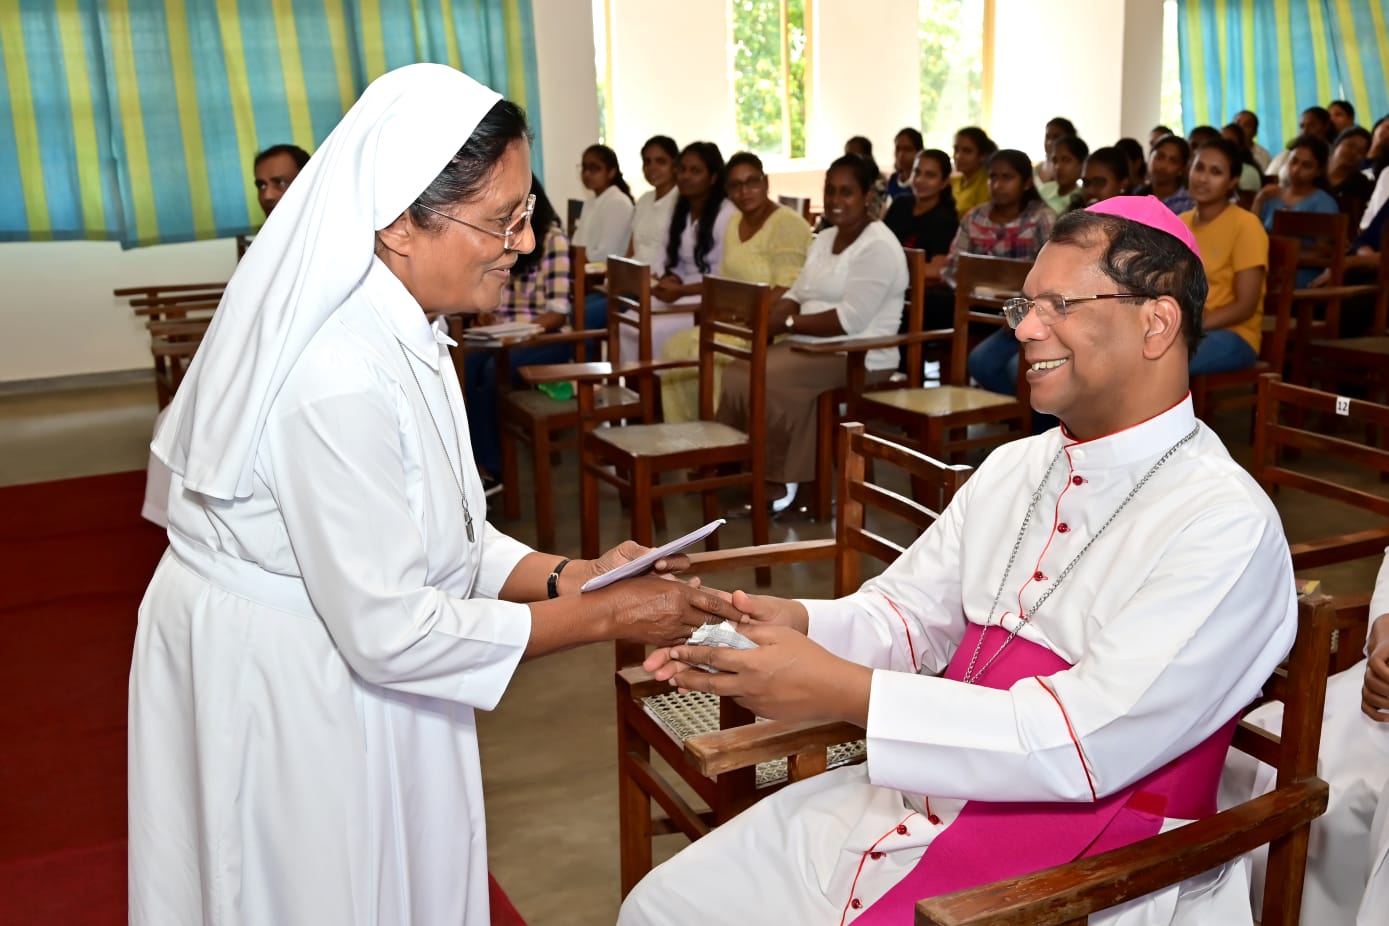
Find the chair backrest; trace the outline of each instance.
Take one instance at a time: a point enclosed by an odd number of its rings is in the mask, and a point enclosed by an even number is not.
[[[964,386],[968,379],[966,364],[969,348],[969,322],[974,321],[997,325],[1007,325],[1001,314],[1001,307],[1006,300],[1020,294],[1025,280],[1034,263],[1033,259],[1014,259],[962,253],[957,256],[954,325],[955,333],[952,343],[949,376],[950,385]]]
[[[1324,268],[1331,270],[1330,285],[1338,286],[1342,284],[1348,240],[1348,217],[1343,213],[1320,213],[1279,210],[1273,213],[1272,235],[1296,238],[1303,241],[1302,266]]]
[[[708,274],[704,278],[700,318],[699,371],[700,418],[714,421],[718,396],[714,394],[718,355],[747,362],[749,371],[748,423],[751,431],[757,431],[754,423],[766,422],[766,370],[771,300],[771,289],[766,283],[751,283]],[[765,440],[753,439],[751,445],[755,473],[762,471],[757,457],[765,454]]]
[[[1254,476],[1270,494],[1280,485],[1312,493],[1389,519],[1389,498],[1308,472],[1311,454],[1325,454],[1336,463],[1357,465],[1379,474],[1389,474],[1389,450],[1304,427],[1306,414],[1317,415],[1328,421],[1343,416],[1382,431],[1389,428],[1389,406],[1286,383],[1274,373],[1260,377],[1254,448]],[[1283,464],[1281,452],[1288,449],[1301,451],[1297,471]]]
[[[1261,355],[1272,371],[1281,373],[1284,368],[1291,319],[1296,276],[1301,245],[1297,239],[1276,235],[1269,239],[1269,259],[1263,312],[1265,317],[1274,319],[1274,327],[1270,337],[1265,341]]]
[[[632,259],[613,256],[607,260],[606,284],[608,303],[608,354],[610,362],[633,361],[648,362],[653,359],[653,344],[651,324],[651,273],[649,265]],[[620,332],[624,326],[633,328],[637,333],[638,357],[620,357]]]
[[[855,421],[841,424],[836,548],[835,595],[840,596],[852,593],[863,583],[861,554],[871,556],[886,565],[896,560],[911,542],[937,520],[973,471],[968,465],[942,463],[909,447],[866,433],[864,425]],[[910,484],[910,496],[883,486],[884,472],[893,469],[903,472]],[[891,538],[890,524],[895,523],[906,544]],[[873,526],[869,526],[869,512],[873,512]]]
[[[806,220],[808,224],[813,224],[811,217],[811,202],[809,197],[802,197],[783,195],[777,195],[777,202],[781,205],[791,209],[798,213]]]
[[[567,235],[572,238],[584,207],[584,199],[569,198],[567,202],[566,231]]]
[[[1282,382],[1274,373],[1260,378],[1255,429],[1253,475],[1270,495],[1284,486],[1345,507],[1333,523],[1349,532],[1291,543],[1292,566],[1300,572],[1356,560],[1381,556],[1389,542],[1389,499],[1351,484],[1353,478],[1346,465],[1358,468],[1366,477],[1353,480],[1361,486],[1389,474],[1389,450],[1328,433],[1326,422],[1345,416],[1382,435],[1389,432],[1389,406],[1344,397]],[[1345,668],[1359,658],[1368,622],[1368,600],[1338,599],[1336,668]],[[1285,463],[1286,450],[1299,450],[1296,470]],[[1308,415],[1318,419],[1306,426]]]
[[[904,248],[908,271],[908,286],[904,307],[905,332],[914,334],[922,332],[924,325],[926,254],[922,249]],[[906,356],[908,385],[911,389],[921,387],[923,380],[923,348],[919,341],[906,346]]]
[[[570,326],[572,330],[577,332],[585,330],[585,304],[587,296],[587,275],[586,271],[587,255],[585,246],[571,244],[569,248],[571,309]],[[585,340],[575,341],[575,361],[584,362],[588,361],[589,342]]]

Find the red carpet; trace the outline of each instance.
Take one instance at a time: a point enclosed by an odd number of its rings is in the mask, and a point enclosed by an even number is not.
[[[166,545],[164,532],[139,517],[144,489],[143,471],[12,487],[0,488],[0,561],[5,579],[0,586],[0,650],[4,657],[5,681],[0,687],[0,900],[0,926],[117,926],[126,922],[126,712],[128,675],[139,601]],[[525,926],[504,893],[492,882],[493,924]]]

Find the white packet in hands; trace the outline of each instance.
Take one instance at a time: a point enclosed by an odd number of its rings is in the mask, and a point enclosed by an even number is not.
[[[696,645],[731,648],[741,650],[755,649],[758,645],[742,635],[734,624],[726,620],[718,623],[706,623],[697,628],[687,641],[688,645]],[[694,667],[710,673],[718,673],[720,670],[704,665],[694,664]]]

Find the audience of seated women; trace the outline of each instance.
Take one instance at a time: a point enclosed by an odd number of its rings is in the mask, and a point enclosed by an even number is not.
[[[911,176],[917,155],[924,149],[924,140],[920,131],[911,127],[906,127],[898,132],[894,140],[894,171],[889,177],[886,191],[889,207],[897,199],[911,197],[914,193]]]
[[[953,161],[955,173],[951,179],[951,188],[958,216],[962,218],[970,210],[988,201],[989,197],[989,179],[985,161],[997,151],[997,145],[982,128],[970,126],[959,130],[955,135],[953,149]]]
[[[1102,147],[1091,152],[1085,160],[1082,170],[1081,195],[1083,206],[1121,195],[1125,195],[1128,187],[1130,166],[1128,160],[1118,147]]]
[[[1148,163],[1149,183],[1134,190],[1135,195],[1153,195],[1175,213],[1180,214],[1194,208],[1195,203],[1186,187],[1191,150],[1186,140],[1180,136],[1173,134],[1160,139],[1150,153]]]
[[[584,187],[595,197],[586,201],[574,232],[573,244],[585,247],[589,261],[605,261],[609,255],[626,255],[629,247],[634,206],[630,188],[622,174],[616,153],[606,145],[596,144],[588,147],[582,155],[581,178]]]
[[[1243,130],[1249,145],[1250,151],[1261,173],[1267,173],[1268,167],[1272,159],[1271,154],[1261,145],[1257,141],[1259,122],[1257,114],[1246,109],[1235,114],[1233,121],[1239,124]]]
[[[1144,147],[1135,139],[1128,137],[1124,137],[1115,142],[1114,146],[1127,160],[1129,166],[1127,183],[1125,185],[1126,192],[1137,188],[1148,182],[1148,175],[1147,164],[1148,154]]]
[[[666,340],[676,332],[692,327],[701,296],[703,275],[715,272],[720,265],[726,228],[737,210],[726,197],[724,186],[724,161],[718,146],[712,142],[699,141],[686,146],[679,156],[676,175],[677,197],[668,233],[662,271],[652,289],[652,307],[657,310],[674,306],[689,306],[689,313],[659,314],[652,319],[652,356],[658,356]],[[623,360],[638,359],[637,332],[625,325],[621,333],[620,355]]]
[[[568,322],[571,309],[571,270],[569,254],[570,243],[561,226],[560,219],[539,180],[533,177],[531,191],[535,196],[535,207],[531,220],[537,245],[527,253],[518,253],[495,313],[478,317],[478,325],[516,321],[532,322],[545,331],[557,331]],[[476,349],[465,354],[463,387],[473,455],[489,495],[497,489],[501,470],[498,413],[496,352]],[[524,365],[568,362],[573,353],[569,344],[554,344],[514,348],[507,351],[513,386],[523,385],[516,371]]]
[[[1029,159],[1023,152],[1004,148],[990,158],[988,166],[990,201],[972,210],[962,221],[943,275],[945,281],[953,290],[958,259],[961,254],[976,254],[1017,259],[1035,259],[1049,236],[1056,219],[1056,213],[1043,202],[1033,183]],[[1006,326],[991,334],[971,351],[968,358],[968,371],[975,381],[988,390],[1010,395],[1016,392],[1018,342]]]
[[[925,328],[930,329],[951,327],[953,320],[953,293],[941,284],[941,276],[959,225],[949,181],[950,159],[943,150],[928,149],[917,155],[912,172],[913,197],[895,200],[883,222],[904,247],[923,251],[927,260],[924,279],[926,285]],[[906,351],[900,351],[900,359],[905,363]],[[903,331],[907,322],[904,314],[902,321]]]
[[[794,503],[797,485],[815,479],[815,457],[817,396],[846,383],[848,362],[844,356],[807,354],[794,351],[791,342],[848,336],[886,336],[897,332],[909,276],[902,247],[885,225],[870,218],[867,207],[877,172],[870,162],[849,154],[834,161],[826,175],[823,206],[831,226],[816,236],[807,253],[805,264],[790,289],[773,305],[771,326],[790,337],[769,347],[766,374],[766,422],[749,422],[749,372],[746,362],[734,361],[724,372],[717,418],[724,423],[749,431],[767,447],[767,477],[774,511],[804,511]],[[888,377],[899,363],[896,350],[870,351],[865,359],[871,382]]]
[[[1078,131],[1072,121],[1064,117],[1057,116],[1047,122],[1044,129],[1043,159],[1034,165],[1034,183],[1040,188],[1043,183],[1056,179],[1051,161],[1053,146],[1056,140],[1063,137],[1074,137],[1078,135]]]
[[[1228,140],[1218,137],[1200,147],[1190,168],[1188,186],[1197,206],[1180,217],[1192,230],[1198,243],[1209,287],[1202,319],[1203,335],[1189,363],[1192,376],[1244,369],[1257,362],[1262,332],[1262,311],[1268,255],[1268,235],[1256,215],[1230,202],[1238,183],[1241,152]]]
[[[1089,148],[1085,141],[1073,135],[1059,137],[1052,141],[1048,158],[1052,179],[1042,182],[1038,187],[1039,195],[1056,214],[1060,215],[1071,209],[1080,199],[1080,181],[1084,162],[1089,154]]]
[[[774,299],[780,298],[801,272],[812,237],[811,229],[800,213],[777,203],[769,197],[769,184],[761,159],[749,152],[740,152],[731,156],[725,168],[725,188],[728,199],[738,209],[738,215],[726,225],[719,275],[741,281],[767,283],[772,287]],[[662,415],[667,422],[696,421],[699,417],[699,374],[697,369],[673,369],[661,373]],[[699,327],[672,334],[658,354],[664,359],[694,359],[699,357]],[[714,395],[718,398],[720,370],[731,358],[718,354]]]
[[[657,276],[663,271],[671,218],[677,197],[675,181],[675,166],[680,153],[676,142],[668,136],[656,135],[647,140],[641,151],[643,175],[652,188],[637,199],[633,210],[630,241],[625,255],[648,265]],[[590,329],[606,328],[607,295],[603,292],[591,292],[585,300],[585,326]]]
[[[1339,205],[1325,188],[1328,151],[1326,143],[1317,136],[1300,136],[1289,145],[1290,156],[1284,170],[1288,180],[1284,185],[1270,184],[1261,191],[1251,209],[1260,219],[1266,231],[1272,232],[1276,212],[1285,211],[1333,214],[1339,211]],[[1305,287],[1318,275],[1315,268],[1303,268],[1298,271],[1296,282],[1297,287]],[[1304,247],[1314,247],[1318,242],[1304,240]]]

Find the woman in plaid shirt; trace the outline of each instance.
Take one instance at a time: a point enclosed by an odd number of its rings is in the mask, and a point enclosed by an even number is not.
[[[1031,161],[1025,153],[1014,149],[1004,149],[992,154],[988,163],[990,201],[971,210],[962,220],[942,278],[953,290],[959,253],[976,254],[1016,259],[1035,259],[1049,236],[1056,219],[1054,211],[1043,202],[1033,183]],[[1016,389],[1018,345],[1011,329],[1001,328],[983,341],[969,354],[968,372],[985,389],[1011,395]]]

